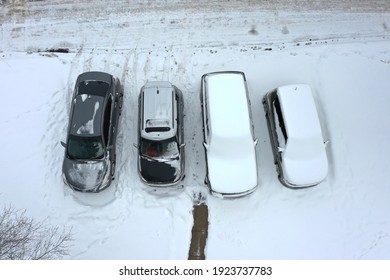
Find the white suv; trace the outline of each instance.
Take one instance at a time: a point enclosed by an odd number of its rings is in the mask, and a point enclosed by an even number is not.
[[[256,189],[258,183],[257,172],[257,164],[255,147],[257,143],[257,138],[255,141],[249,100],[245,77],[244,73],[235,71],[227,71],[204,74],[201,80],[201,103],[203,116],[204,136],[204,143],[207,167],[207,172],[205,182],[209,187],[212,194],[223,197],[236,197],[245,195],[252,192]]]
[[[318,184],[326,178],[328,170],[328,163],[325,146],[322,134],[320,123],[315,104],[310,87],[303,84],[288,85],[277,88],[267,93],[263,99],[263,103],[267,121],[270,138],[279,180],[284,185],[288,187],[295,188],[310,187]]]

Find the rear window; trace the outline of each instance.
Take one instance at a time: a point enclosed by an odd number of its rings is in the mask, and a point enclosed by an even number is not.
[[[84,81],[80,83],[79,82],[78,95],[86,94],[87,95],[95,95],[104,97],[108,91],[109,87],[109,84],[105,82],[99,81]]]

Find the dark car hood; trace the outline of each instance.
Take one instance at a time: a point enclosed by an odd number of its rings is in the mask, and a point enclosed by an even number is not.
[[[156,184],[167,184],[172,183],[178,180],[181,173],[181,168],[180,159],[178,158],[167,161],[161,162],[140,156],[140,173],[143,178],[149,183]]]
[[[63,172],[69,185],[74,188],[79,190],[86,191],[93,191],[97,189],[101,185],[106,174],[108,169],[108,160],[94,161],[88,161],[72,160],[68,158],[65,158],[63,166]]]

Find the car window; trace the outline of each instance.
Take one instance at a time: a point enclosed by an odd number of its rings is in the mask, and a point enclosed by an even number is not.
[[[105,96],[109,88],[109,84],[105,82],[101,81],[84,81],[80,83],[79,84],[77,95],[82,95],[84,94],[87,95],[95,95],[103,97]]]
[[[275,127],[278,138],[279,145],[282,146],[286,145],[288,138],[285,126],[284,121],[281,110],[280,105],[280,101],[279,103],[278,97],[276,97],[274,103],[274,109],[276,112],[276,114],[274,114]],[[283,140],[284,141],[279,141],[279,140]]]
[[[109,133],[111,118],[112,99],[111,95],[110,94],[110,96],[108,100],[107,105],[105,109],[104,116],[104,121],[103,130],[104,140],[107,146],[109,138]]]
[[[181,127],[182,125],[180,117],[182,113],[181,110],[179,99],[177,95],[178,94],[175,94],[176,104],[176,109],[177,107],[176,114],[177,127],[176,134],[176,138],[181,141],[178,141],[181,143],[182,141],[180,133],[181,133]]]
[[[103,158],[104,154],[103,145],[101,137],[82,137],[70,135],[67,147],[67,152],[70,158],[75,159],[83,159],[87,160],[99,159]]]
[[[146,156],[158,159],[164,159],[175,158],[179,155],[179,151],[176,137],[174,137],[169,139],[161,141],[155,141],[149,140],[142,138],[141,141],[141,153]]]

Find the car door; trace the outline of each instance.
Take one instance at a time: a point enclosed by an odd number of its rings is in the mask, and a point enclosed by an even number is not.
[[[184,103],[183,98],[181,92],[180,93],[178,89],[176,89],[175,98],[176,98],[177,108],[177,127],[178,125],[177,133],[176,137],[177,137],[180,151],[182,166],[184,165],[185,154],[185,150],[184,145],[185,144],[184,139]]]
[[[201,102],[202,112],[203,126],[204,140],[204,144],[205,148],[206,148],[209,142],[209,135],[208,116],[208,110],[207,97],[207,93],[205,89],[205,84],[206,82],[204,78],[203,79],[202,83]],[[207,155],[207,150],[206,153]]]
[[[115,97],[115,103],[114,107],[115,111],[115,122],[116,124],[119,120],[119,116],[121,115],[121,111],[123,106],[123,87],[120,83],[119,79],[117,78],[113,78],[114,81],[113,86],[113,93]]]
[[[115,132],[115,122],[113,122],[114,107],[112,94],[110,93],[105,104],[104,114],[103,119],[103,133],[104,141],[106,145],[106,147],[109,147],[113,145]]]
[[[177,119],[178,121],[178,133],[179,145],[185,144],[184,143],[184,104],[182,96],[178,91],[176,94],[176,99],[178,111]]]

